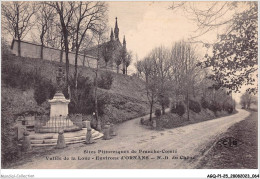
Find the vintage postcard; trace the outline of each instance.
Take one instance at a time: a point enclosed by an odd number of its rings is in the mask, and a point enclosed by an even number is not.
[[[259,178],[258,163],[258,1],[250,1],[131,1],[1,1],[1,160],[2,178],[20,178],[69,177],[72,170],[55,170],[33,174],[38,169],[89,169],[81,171],[84,175],[94,169],[179,169],[169,171],[168,177],[241,178]],[[137,170],[130,170],[123,177],[132,177],[131,172]],[[26,173],[16,170],[7,169],[31,169]],[[210,169],[198,174],[195,169]],[[237,169],[232,171],[215,169]],[[59,175],[50,175],[56,171]]]

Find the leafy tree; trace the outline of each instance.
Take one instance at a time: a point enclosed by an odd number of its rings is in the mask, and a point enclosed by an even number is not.
[[[213,47],[213,56],[206,55],[206,61],[199,64],[203,66],[212,68],[213,74],[208,77],[212,79],[218,83],[218,85],[234,91],[239,91],[239,88],[243,85],[253,85],[255,81],[254,75],[257,70],[258,48],[258,10],[257,3],[254,3],[250,9],[241,13],[236,15],[233,19],[233,23],[232,28],[228,33],[220,36],[220,40]],[[255,92],[257,91],[257,87],[249,89],[249,91]]]
[[[251,105],[252,104],[256,104],[257,102],[257,97],[252,94],[248,92],[246,92],[241,96],[240,103],[243,109],[250,109]]]

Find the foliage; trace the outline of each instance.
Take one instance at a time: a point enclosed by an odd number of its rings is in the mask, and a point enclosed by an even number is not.
[[[155,115],[156,117],[160,117],[161,115],[161,110],[160,109],[156,109],[155,111]]]
[[[39,75],[36,70],[34,71],[23,72],[19,66],[15,65],[8,64],[4,62],[2,64],[2,77],[3,83],[7,85],[8,86],[15,88],[19,88],[25,90],[31,88],[32,88],[36,85],[37,81],[38,83],[41,79],[40,73]]]
[[[207,100],[203,97],[201,99],[201,106],[205,109],[209,108],[209,104]]]
[[[211,67],[213,70],[213,74],[208,77],[217,82],[221,86],[229,89],[230,90],[239,91],[239,88],[243,85],[250,85],[254,84],[255,80],[254,74],[257,70],[258,50],[258,15],[257,17],[258,11],[257,3],[252,3],[252,7],[248,10],[236,15],[233,19],[232,29],[229,33],[221,35],[218,43],[213,46],[213,55],[211,56],[206,55],[206,61],[200,65],[207,67]],[[257,88],[250,89],[250,91],[256,92]]]
[[[34,97],[38,105],[40,105],[48,99],[52,99],[56,91],[56,89],[53,84],[49,81],[41,80],[43,81],[39,81],[35,88],[34,95]]]
[[[230,115],[232,113],[234,109],[233,105],[229,103],[227,103],[223,104],[223,108],[222,106],[223,110],[224,110],[228,112]]]
[[[113,77],[112,73],[108,72],[104,72],[106,73],[102,73],[100,78],[98,78],[97,84],[99,88],[108,89],[108,91],[111,87],[113,82]]]
[[[75,87],[73,78],[70,78],[69,84],[70,84],[71,101],[69,104],[69,113],[71,114],[75,114],[92,115],[95,110],[95,106],[94,93],[93,94],[94,87],[92,83],[89,79],[88,77],[85,77],[80,74],[78,76],[78,83],[77,90],[75,90]],[[101,116],[105,113],[104,112],[105,105],[109,103],[109,98],[105,95],[98,95],[98,111]]]
[[[240,101],[240,103],[243,109],[250,109],[251,104],[256,104],[257,102],[257,97],[252,94],[253,93],[246,92],[241,96]]]
[[[209,106],[208,109],[214,112],[215,114],[217,111],[221,111],[222,109],[221,105],[217,102],[216,101],[212,101]]]
[[[16,138],[14,124],[13,126],[14,116],[6,111],[1,110],[1,149],[2,147],[1,154],[1,162],[2,166],[4,166],[9,162],[19,157],[19,153],[18,142]],[[2,109],[5,104],[2,103]]]
[[[201,111],[201,106],[199,102],[193,100],[189,100],[189,109],[190,109],[196,113],[202,112]]]
[[[180,103],[176,104],[176,106],[173,105],[171,109],[171,113],[175,113],[179,115],[179,116],[183,116],[183,115],[185,112],[185,105],[184,107],[183,103],[179,102]]]

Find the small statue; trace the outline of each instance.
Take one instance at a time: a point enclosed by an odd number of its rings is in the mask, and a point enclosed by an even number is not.
[[[58,69],[56,77],[57,85],[57,92],[62,92],[64,80],[64,73],[62,69],[62,68],[61,64]]]

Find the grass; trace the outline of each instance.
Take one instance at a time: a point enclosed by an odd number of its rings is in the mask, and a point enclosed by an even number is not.
[[[224,147],[218,148],[216,143],[207,151],[200,161],[196,168],[207,169],[211,168],[218,169],[257,169],[258,149],[258,142],[257,138],[258,130],[258,112],[250,110],[251,115],[244,120],[232,126],[228,129],[226,133],[219,135],[219,139],[226,137],[233,137],[242,143],[236,147],[232,147],[228,148]]]
[[[161,130],[162,129],[164,128],[169,129],[175,128],[191,124],[197,123],[222,117],[229,115],[231,115],[224,111],[218,112],[215,116],[214,112],[213,112],[208,109],[202,109],[200,113],[196,113],[190,110],[190,116],[188,121],[187,113],[186,113],[181,117],[176,114],[172,113],[167,113],[164,115],[160,116],[160,117],[157,121],[157,129]],[[150,120],[145,120],[144,123],[144,125],[148,126],[152,126],[152,122],[148,121]],[[236,113],[236,111],[232,113],[232,114]]]

